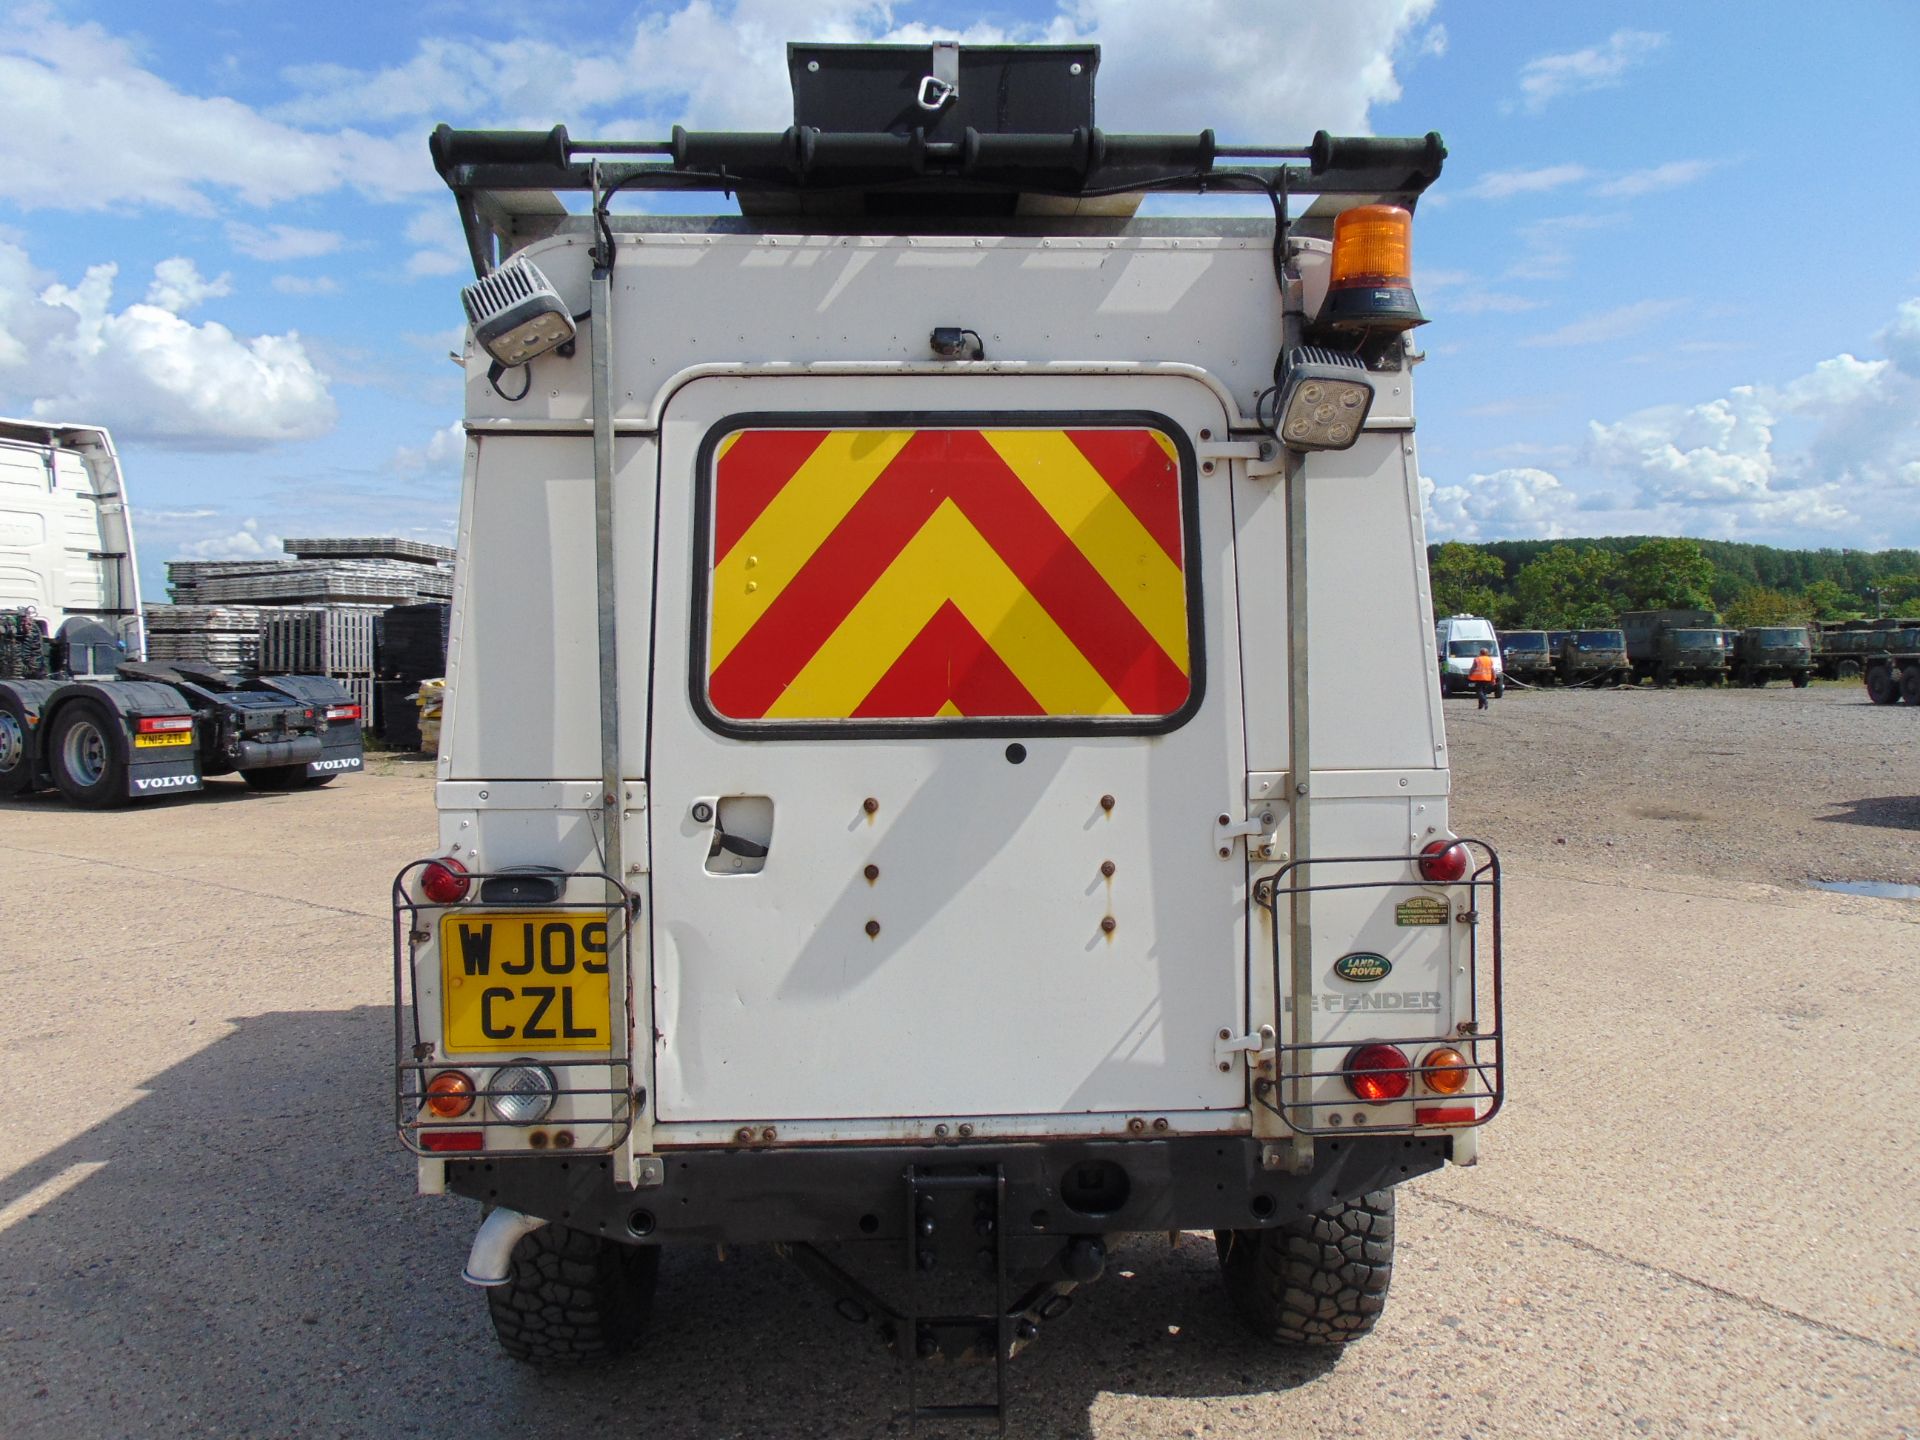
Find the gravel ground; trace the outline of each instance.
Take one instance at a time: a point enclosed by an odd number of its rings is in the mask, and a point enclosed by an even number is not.
[[[1456,829],[1488,839],[1510,856],[1527,855],[1575,865],[1712,876],[1777,884],[1831,879],[1920,884],[1920,715],[1906,706],[1874,707],[1858,681],[1760,689],[1511,690],[1482,714],[1468,699],[1445,702],[1455,772],[1452,813]]]
[[[1790,827],[1850,838],[1846,874],[1911,836],[1820,819],[1894,789],[1879,758],[1908,743],[1920,715],[1873,712],[1841,688],[1807,693],[1511,696],[1485,715],[1450,704],[1462,816],[1508,854],[1510,1098],[1475,1169],[1450,1169],[1401,1188],[1394,1293],[1377,1334],[1342,1354],[1290,1355],[1257,1345],[1233,1324],[1207,1236],[1137,1237],[1117,1249],[1112,1272],[1013,1366],[1014,1435],[1036,1440],[1729,1437],[1911,1440],[1920,1433],[1920,1157],[1909,1106],[1863,1101],[1865,1086],[1920,1064],[1920,904],[1814,893],[1781,880],[1804,847]],[[76,813],[54,799],[0,803],[0,1091],[13,1099],[0,1118],[0,1434],[12,1440],[211,1436],[403,1436],[528,1440],[623,1433],[764,1440],[902,1436],[903,1385],[885,1355],[767,1250],[669,1252],[649,1342],[620,1365],[545,1376],[502,1358],[459,1269],[479,1214],[465,1201],[420,1199],[391,1132],[386,884],[435,834],[429,765],[384,756],[370,773],[308,795],[257,795],[223,779],[206,794],[110,814]],[[1630,789],[1612,782],[1622,750],[1695,731],[1764,751],[1698,774],[1682,754]],[[1817,800],[1781,815],[1778,755],[1795,756],[1791,787]],[[1855,783],[1808,789],[1818,753]],[[1629,812],[1660,804],[1706,818],[1663,822]],[[1879,736],[1835,752],[1828,736]]]

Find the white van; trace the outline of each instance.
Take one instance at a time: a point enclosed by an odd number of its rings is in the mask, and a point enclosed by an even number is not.
[[[1497,697],[1504,694],[1504,670],[1500,647],[1494,627],[1487,618],[1461,614],[1444,618],[1436,623],[1435,642],[1443,697],[1468,690],[1468,677],[1475,657],[1485,648],[1491,652],[1496,680],[1494,693]]]

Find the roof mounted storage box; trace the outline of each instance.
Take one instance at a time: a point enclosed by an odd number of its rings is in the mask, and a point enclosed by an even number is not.
[[[796,43],[787,46],[796,125],[831,132],[925,132],[928,140],[958,142],[968,128],[987,133],[1056,133],[1094,126],[1094,81],[1100,50],[1094,45],[1048,47],[909,45],[870,46]]]

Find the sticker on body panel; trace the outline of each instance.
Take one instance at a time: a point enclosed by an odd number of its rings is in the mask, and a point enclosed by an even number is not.
[[[1194,688],[1179,454],[1169,435],[1148,427],[1020,429],[743,429],[726,436],[716,451],[710,496],[711,544],[705,698],[720,718],[738,721],[926,721],[1024,717],[1108,719],[1174,716],[1188,703]]]
[[[203,781],[197,771],[191,770],[175,773],[165,773],[152,767],[134,767],[129,774],[129,795],[133,798],[145,798],[200,789]]]
[[[1344,980],[1356,983],[1371,983],[1385,978],[1392,970],[1392,962],[1384,956],[1373,952],[1356,952],[1342,957],[1333,964],[1334,974]]]

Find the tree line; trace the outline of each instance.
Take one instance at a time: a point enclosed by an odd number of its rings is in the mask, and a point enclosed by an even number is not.
[[[1730,627],[1870,618],[1920,608],[1920,551],[1792,550],[1762,545],[1663,537],[1609,537],[1568,541],[1511,540],[1475,545],[1453,541],[1427,547],[1431,593],[1436,616],[1464,613],[1486,616],[1503,628],[1561,629],[1606,626],[1626,610],[1673,608],[1716,610]]]

